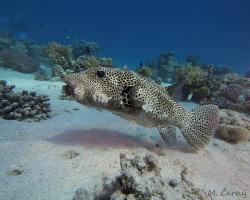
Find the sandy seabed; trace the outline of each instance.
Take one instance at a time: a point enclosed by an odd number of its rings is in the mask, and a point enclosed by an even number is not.
[[[34,80],[34,76],[0,68],[0,79],[4,79],[10,84],[16,85],[15,91],[26,90],[34,90],[41,94],[47,94],[50,98],[52,117],[38,122],[31,122],[0,119],[0,200],[26,200],[30,199],[43,200],[69,200],[73,198],[76,190],[83,188],[90,192],[94,192],[96,188],[101,187],[104,177],[115,177],[119,172],[120,168],[119,161],[120,153],[144,155],[151,154],[155,155],[159,161],[162,176],[168,180],[180,178],[180,173],[184,167],[188,169],[188,178],[197,188],[201,188],[207,191],[215,191],[219,193],[225,189],[229,192],[246,192],[246,197],[224,196],[219,195],[212,199],[250,199],[250,143],[232,145],[220,140],[213,138],[209,145],[199,152],[193,152],[180,135],[177,144],[170,148],[165,146],[156,129],[150,129],[131,123],[105,111],[101,112],[84,106],[72,101],[59,99],[61,87],[63,83],[59,82],[40,81]],[[183,103],[184,107],[189,110],[197,106],[191,103]],[[9,174],[14,169],[20,169],[20,174],[13,176]]]

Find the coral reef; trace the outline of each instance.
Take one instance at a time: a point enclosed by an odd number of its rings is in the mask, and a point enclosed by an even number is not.
[[[27,51],[27,53],[26,54],[36,60],[41,63],[47,63],[48,61],[49,60],[45,57],[44,52],[45,45],[43,45],[33,40],[27,39],[23,40],[22,41],[23,45],[24,43],[25,48]],[[19,43],[21,42],[20,40]]]
[[[216,132],[215,136],[218,137],[218,138],[226,141],[232,143],[244,142],[248,140],[249,136],[249,130],[241,126],[229,125],[224,124],[220,124],[220,125],[216,131]]]
[[[100,58],[92,56],[88,56],[84,55],[85,56],[81,56],[74,60],[72,60],[73,71],[76,72],[80,72],[93,67],[111,67],[113,66],[111,58]]]
[[[250,79],[245,78],[235,74],[228,74],[221,77],[220,82],[220,86],[216,92],[214,92],[213,96],[209,99],[207,101],[201,102],[202,104],[211,103],[215,104],[222,108],[230,109],[243,112],[250,113]]]
[[[99,66],[108,67],[112,67],[112,59],[110,58],[101,58],[93,56],[93,52],[88,53],[88,55],[82,55],[78,57],[75,59],[73,54],[73,50],[71,46],[65,46],[58,43],[49,43],[47,47],[45,48],[45,52],[49,59],[49,62],[52,68],[52,80],[60,80],[66,75],[70,73],[76,72],[80,72],[90,68]],[[86,42],[86,45],[90,45],[96,46],[90,42]],[[93,46],[93,50],[94,52],[94,48]],[[86,48],[89,46],[85,47]]]
[[[185,80],[185,83],[191,88],[197,88],[202,87],[206,84],[203,83],[206,81],[206,77],[208,76],[208,73],[204,70],[199,67],[187,66],[185,67],[178,67],[176,70],[176,78],[177,82],[181,82],[181,81]]]
[[[78,40],[74,40],[72,44],[71,45],[73,55],[75,59],[76,59],[81,56],[85,55],[90,56],[96,56],[100,48],[98,44],[92,41]]]
[[[72,67],[72,62],[71,64],[72,56],[72,50],[69,46],[65,46],[58,43],[52,42],[53,43],[49,43],[44,50],[49,59],[50,63],[52,67],[52,76],[60,78],[62,78],[67,74],[66,71],[67,69],[71,69]]]
[[[201,68],[198,66],[189,66],[191,65],[183,67],[178,67],[176,70],[176,82],[184,82],[185,94],[182,95],[186,97],[188,96],[188,94],[192,93],[192,100],[197,101],[195,102],[200,102],[201,100],[208,99],[218,90],[219,84],[219,77],[213,74],[212,71],[212,66],[208,66],[205,68]]]
[[[179,65],[175,59],[175,55],[173,51],[172,53],[171,51],[169,52],[162,52],[156,62],[149,62],[145,65],[150,68],[152,72],[151,77],[152,79],[156,80],[160,78],[163,82],[172,82],[175,76],[175,70],[178,65]]]
[[[250,69],[248,69],[245,74],[246,79],[247,78],[250,78]]]
[[[0,33],[0,50],[7,48],[9,48],[14,42],[14,40],[12,34],[11,34],[8,32],[2,32],[4,33]]]
[[[232,74],[233,72],[233,71],[232,67],[228,66],[217,66],[213,67],[213,73],[216,75],[221,75]]]
[[[121,170],[120,174],[113,180],[106,178],[104,180],[103,188],[100,194],[96,195],[95,199],[109,199],[113,200],[118,199],[127,199],[144,200],[159,199],[163,200],[172,199],[168,196],[173,196],[172,192],[181,193],[176,195],[174,199],[176,199],[178,195],[182,199],[205,199],[205,196],[201,196],[201,190],[194,187],[193,183],[187,180],[186,175],[187,171],[186,167],[181,173],[181,181],[174,180],[170,180],[168,183],[164,177],[163,179],[160,173],[161,171],[159,167],[158,162],[155,157],[151,155],[147,155],[144,157],[137,155],[133,158],[129,158],[124,154],[120,154],[120,162]],[[179,188],[176,190],[173,188]]]
[[[231,109],[244,112],[250,112],[250,80],[239,75],[230,73],[219,75],[215,74],[215,69],[211,64],[206,66],[184,66],[186,67],[181,66],[176,68],[176,82],[183,82],[186,89],[185,92],[188,94],[183,94],[186,98],[191,92],[192,96],[192,100],[193,100],[202,104],[206,104],[210,103],[218,105],[220,108],[224,108]],[[230,70],[225,69],[226,72]]]
[[[31,57],[25,54],[13,49],[9,49],[5,48],[0,51],[0,62],[3,66],[8,67],[21,72],[30,73],[37,71],[39,65],[38,61],[37,61]]]
[[[38,62],[45,62],[45,59],[43,54],[43,50],[44,46],[37,42],[33,40],[27,39],[20,40],[15,38],[12,33],[8,32],[2,32],[4,33],[0,33],[0,50],[7,49],[9,49],[17,51],[20,53],[24,54],[27,56],[31,57]]]
[[[193,89],[192,92],[193,93],[192,100],[193,100],[197,102],[198,100],[198,102],[209,97],[211,93],[210,89],[207,87],[199,87],[201,88]]]
[[[113,67],[112,58],[103,58],[97,57],[97,52],[99,51],[99,47],[98,43],[81,40],[77,40],[73,41],[71,45],[64,45],[54,42],[48,43],[47,45],[43,45],[29,39],[20,40],[15,38],[11,33],[5,32],[7,33],[0,33],[0,64],[6,67],[11,68],[15,70],[27,73],[36,72],[35,78],[39,80],[49,80],[60,81],[66,75],[70,73],[83,71],[92,67],[102,66],[105,67]],[[51,70],[47,69],[50,68]]]
[[[149,78],[152,74],[151,68],[150,68],[146,66],[139,66],[135,71],[145,77]]]
[[[40,121],[41,119],[45,119],[49,117],[50,117],[49,98],[45,95],[37,95],[36,92],[30,91],[32,92],[24,91],[16,93],[12,91],[15,86],[11,85],[7,85],[6,81],[2,80],[0,80],[0,116],[4,118],[4,119],[8,119],[12,120],[14,119],[18,120],[31,119],[34,121]]]
[[[153,156],[146,156],[143,158],[139,156],[136,156],[132,159],[128,159],[125,154],[121,154],[120,157],[121,173],[113,182],[108,179],[104,180],[104,185],[103,189],[104,189],[97,199],[125,199],[129,198],[136,199],[142,199],[147,200],[155,198],[158,199],[167,199],[167,195],[164,189],[165,184],[163,180],[159,174],[159,168],[157,162]]]
[[[185,60],[187,63],[192,65],[193,67],[198,65],[200,60],[200,56],[195,55],[191,54],[189,54]]]
[[[72,67],[71,66],[72,54],[72,50],[69,46],[65,46],[55,42],[52,42],[47,45],[44,50],[47,55],[49,58],[52,65],[59,65],[63,67],[64,69]]]
[[[250,126],[250,121],[249,117],[245,114],[236,112],[237,111],[225,110],[221,110],[220,113],[220,124],[216,132],[215,136],[218,138],[230,143],[233,143],[244,142],[248,140],[250,135],[249,136]]]
[[[250,131],[250,119],[249,115],[230,110],[223,109],[221,110],[220,111],[220,124],[232,125],[236,126],[240,126],[246,128]]]
[[[38,80],[50,80],[52,77],[52,69],[46,65],[44,64],[40,64],[39,67],[38,71],[35,73],[35,79]]]
[[[159,77],[161,77],[164,83],[165,82],[172,82],[175,75],[175,70],[178,65],[178,64],[175,60],[175,56],[174,52],[164,52],[162,53],[161,53],[157,63],[157,66],[159,70]]]

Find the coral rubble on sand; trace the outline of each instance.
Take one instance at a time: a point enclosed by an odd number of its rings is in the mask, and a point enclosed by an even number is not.
[[[108,179],[110,178],[105,178],[102,190],[99,194],[96,194],[94,199],[113,199],[111,200],[120,199],[128,199],[143,200],[158,199],[165,200],[173,198],[190,199],[206,199],[201,190],[194,187],[193,183],[187,180],[186,177],[187,170],[186,168],[180,173],[181,179],[180,181],[174,180],[167,182],[166,179],[161,176],[161,170],[158,163],[157,159],[151,155],[147,155],[144,157],[137,155],[133,158],[129,158],[124,154],[120,154],[120,163],[121,169],[120,174],[113,180]]]
[[[0,80],[0,116],[4,118],[5,119],[14,119],[18,120],[31,119],[34,121],[40,121],[41,119],[45,119],[49,117],[50,116],[49,99],[47,95],[41,95],[35,94],[37,93],[33,91],[29,92],[24,90],[21,92],[15,93],[12,89],[16,86],[11,85],[7,85],[6,81],[2,80]]]

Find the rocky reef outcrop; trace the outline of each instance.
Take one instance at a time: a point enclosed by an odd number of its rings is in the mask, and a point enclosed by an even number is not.
[[[50,111],[50,106],[49,99],[47,95],[38,95],[35,91],[31,91],[29,92],[24,90],[21,92],[14,92],[13,90],[15,86],[13,85],[8,85],[6,81],[2,80],[0,80],[0,117],[11,120],[23,120],[28,119],[34,121],[39,121],[43,119],[47,119],[50,115],[51,109]]]
[[[7,49],[2,49],[0,52],[0,64],[9,68],[11,68],[17,71],[23,72],[26,73],[31,73],[37,71],[37,70],[39,66],[39,62],[31,57],[23,53],[13,49],[9,49],[5,48]]]
[[[43,56],[43,45],[40,44],[32,40],[28,39],[21,40],[14,37],[12,33],[8,32],[0,32],[0,64],[4,67],[11,68],[18,71],[26,73],[30,73],[34,72],[38,70],[39,64],[40,62],[44,62],[46,60]]]

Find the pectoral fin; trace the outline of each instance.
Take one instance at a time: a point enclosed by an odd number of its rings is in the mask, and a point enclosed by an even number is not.
[[[162,138],[166,143],[167,145],[171,146],[175,144],[176,142],[176,127],[172,126],[160,126],[159,125],[158,130]]]
[[[122,98],[121,104],[128,109],[133,110],[137,110],[141,108],[142,104],[143,103],[139,101],[135,98],[138,88],[137,86],[130,86],[124,85],[123,89],[121,94]]]

